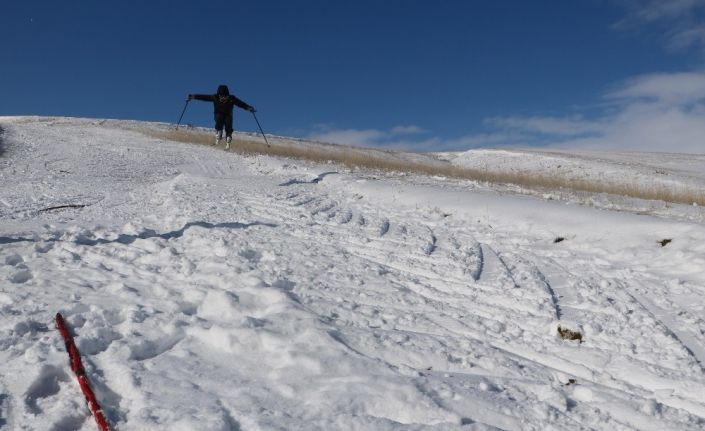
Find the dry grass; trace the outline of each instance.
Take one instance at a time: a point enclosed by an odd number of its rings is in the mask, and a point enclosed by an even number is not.
[[[243,154],[260,154],[322,162],[334,162],[353,169],[364,168],[398,172],[423,174],[498,184],[509,184],[535,190],[568,190],[596,194],[603,193],[649,200],[658,200],[672,203],[705,206],[705,191],[686,187],[676,188],[658,185],[602,183],[592,180],[581,180],[532,172],[502,172],[459,167],[452,164],[429,157],[422,161],[405,159],[404,153],[323,144],[305,145],[284,145],[275,143],[270,147],[265,146],[263,141],[236,139],[232,151]],[[210,145],[214,139],[211,133],[186,129],[179,130],[150,130],[142,132],[151,136],[166,140],[206,145]]]

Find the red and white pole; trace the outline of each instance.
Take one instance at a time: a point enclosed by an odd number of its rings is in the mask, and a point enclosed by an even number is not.
[[[61,314],[57,313],[55,319],[56,327],[60,333],[65,342],[66,348],[69,355],[71,368],[76,375],[83,394],[88,404],[90,410],[95,419],[100,431],[110,431],[110,428],[92,389],[91,389],[88,378],[83,367],[79,352],[72,337],[67,328],[64,320]]]

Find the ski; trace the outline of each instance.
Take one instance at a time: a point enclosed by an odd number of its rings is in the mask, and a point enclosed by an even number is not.
[[[80,354],[76,346],[73,338],[67,328],[63,316],[57,312],[55,319],[56,327],[60,333],[65,343],[66,349],[69,357],[71,368],[77,377],[78,381],[91,413],[93,415],[98,426],[101,431],[110,431],[110,428],[94,393],[91,387],[80,357]]]

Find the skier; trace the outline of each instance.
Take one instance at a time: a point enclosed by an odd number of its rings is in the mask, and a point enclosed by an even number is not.
[[[214,114],[216,134],[216,139],[214,145],[218,145],[222,139],[223,128],[225,128],[226,138],[226,150],[230,149],[230,144],[232,140],[233,124],[233,107],[237,106],[240,108],[254,113],[256,110],[253,106],[249,105],[233,95],[230,95],[227,85],[219,85],[215,95],[193,94],[188,94],[188,100],[197,100],[214,102]]]

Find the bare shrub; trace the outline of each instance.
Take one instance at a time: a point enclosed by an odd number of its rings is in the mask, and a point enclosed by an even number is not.
[[[664,247],[673,241],[671,240],[673,239],[667,238],[662,240],[658,243],[662,246],[660,247]]]
[[[582,344],[582,335],[580,332],[558,326],[557,329],[558,336],[562,339],[570,341],[578,341]]]

